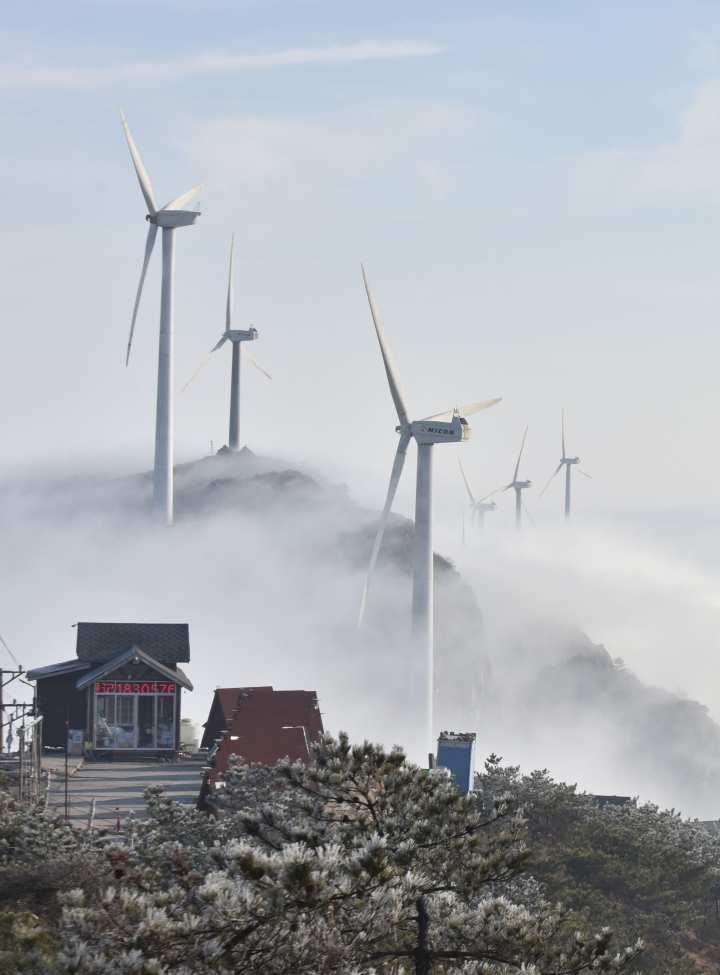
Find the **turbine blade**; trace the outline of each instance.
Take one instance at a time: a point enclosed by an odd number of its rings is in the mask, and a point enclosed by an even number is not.
[[[161,208],[164,210],[182,210],[190,202],[207,186],[207,182],[203,182],[178,197],[167,203]]]
[[[542,498],[549,486],[561,469],[563,465],[563,461],[561,461],[545,485],[540,493],[539,497]]]
[[[126,119],[121,111],[121,119],[126,139],[141,190],[150,214],[154,215],[157,211],[151,182],[129,129]]]
[[[458,456],[458,462],[461,474],[469,497],[471,504],[475,506],[475,499],[463,466],[461,461]]]
[[[534,526],[534,520],[530,514],[523,500],[522,503],[522,508],[525,515],[529,521],[532,526]]]
[[[233,297],[233,280],[234,258],[234,234],[231,239],[231,244],[229,262],[228,284],[226,304],[226,329],[230,329],[232,325]]]
[[[488,400],[473,402],[447,411],[422,418],[425,420],[437,420],[443,422],[447,422],[451,421],[454,415],[466,417],[491,407],[500,402],[502,398],[493,398]]]
[[[511,484],[506,487],[500,487],[491,492],[485,496],[479,499],[478,503],[482,503],[488,500],[492,497],[499,493],[503,492],[507,490],[514,485]]]
[[[367,603],[369,587],[376,565],[384,533],[389,517],[399,481],[404,465],[411,434],[403,432],[400,437],[392,468],[385,503],[381,515],[372,550],[362,594],[358,618],[358,628],[362,625]]]
[[[126,366],[128,365],[138,311],[143,287],[149,263],[154,246],[157,234],[157,225],[153,224],[149,224],[144,259],[141,271],[140,279],[134,305],[126,354]]]
[[[213,350],[207,354],[185,384],[181,388],[180,393],[184,392],[195,379],[210,360]]]
[[[263,367],[259,365],[255,358],[248,354],[245,354],[245,358],[259,371],[270,380],[273,378]]]
[[[565,460],[566,458],[565,433],[565,415],[564,408],[561,412],[562,421],[562,459]]]
[[[587,478],[592,479],[592,475],[591,475],[587,473],[583,470],[579,468],[577,468],[578,472]]]
[[[521,460],[525,444],[528,427],[526,426],[523,436],[520,450],[514,472],[513,481],[514,483],[517,479],[520,462]]]
[[[210,351],[211,353],[218,350],[227,340],[227,333],[224,333],[220,339],[216,344]]]
[[[392,397],[400,423],[404,426],[409,424],[409,419],[405,403],[400,386],[396,367],[385,339],[384,331],[380,317],[373,300],[364,266],[361,265],[363,280],[379,344]]]

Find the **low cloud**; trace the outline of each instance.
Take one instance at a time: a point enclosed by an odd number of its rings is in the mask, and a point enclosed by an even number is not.
[[[292,48],[275,51],[235,54],[217,51],[204,52],[180,59],[160,61],[141,61],[103,66],[66,65],[34,67],[10,67],[0,71],[0,87],[49,86],[79,87],[138,82],[159,83],[206,75],[261,71],[298,66],[346,64],[371,61],[389,61],[437,55],[444,52],[443,46],[428,42],[411,40],[386,41],[368,40],[344,45],[332,45],[321,48]]]
[[[692,198],[702,199],[704,203],[720,201],[717,172],[720,162],[720,80],[710,80],[698,86],[679,117],[676,135],[672,139],[653,145],[624,146],[606,150],[584,153],[575,160],[571,180],[574,189],[584,194],[607,196],[609,192],[619,200],[634,204],[687,201]]]

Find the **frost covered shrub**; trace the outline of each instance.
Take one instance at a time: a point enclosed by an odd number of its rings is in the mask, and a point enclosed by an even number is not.
[[[508,796],[510,807],[522,807],[526,818],[530,856],[527,867],[550,899],[559,898],[574,912],[580,926],[600,916],[611,925],[619,939],[643,938],[647,946],[643,956],[643,970],[670,975],[720,970],[720,925],[717,912],[720,901],[720,836],[700,822],[684,819],[675,811],[633,801],[618,805],[600,806],[593,796],[578,792],[575,786],[554,782],[545,769],[524,776],[516,766],[503,767],[500,759],[492,755],[476,779],[478,803],[488,805],[499,792]]]
[[[41,804],[22,804],[5,792],[0,792],[0,867],[9,864],[46,862],[50,859],[57,859],[74,853],[78,847],[78,838],[71,828],[64,823],[61,817],[46,811]]]
[[[518,812],[510,814],[501,795],[485,806],[458,794],[448,778],[411,765],[399,750],[389,751],[367,743],[353,747],[342,734],[338,740],[326,737],[314,747],[309,765],[282,763],[267,769],[237,763],[230,769],[215,817],[173,804],[156,789],[149,794],[150,818],[133,826],[130,845],[106,850],[112,881],[99,898],[80,890],[64,895],[58,959],[53,971],[65,975],[229,975],[237,972],[277,975],[425,972],[474,973],[620,971],[637,955],[638,945],[618,951],[607,928],[587,935],[570,926],[565,912],[546,903],[535,885],[524,887],[517,877],[527,858],[524,820]],[[530,895],[528,905],[512,898],[526,890]]]
[[[87,844],[83,835],[74,831],[58,816],[45,810],[41,804],[22,804],[7,794],[0,792],[0,908],[23,907],[49,914],[58,912],[57,893],[81,884],[90,889],[100,867],[100,859]]]
[[[22,969],[27,972],[40,973],[48,970],[54,963],[56,948],[53,938],[37,916],[28,912],[0,912],[0,975],[16,975]]]

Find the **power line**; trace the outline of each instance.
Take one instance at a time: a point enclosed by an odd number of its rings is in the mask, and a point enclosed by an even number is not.
[[[8,645],[0,633],[0,642],[7,652],[16,666],[22,670],[22,666],[18,660],[10,649]]]

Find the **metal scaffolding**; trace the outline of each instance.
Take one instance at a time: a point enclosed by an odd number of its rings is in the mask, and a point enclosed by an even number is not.
[[[28,703],[13,698],[11,702],[6,701],[5,689],[17,682],[34,690],[33,685],[23,678],[24,671],[22,666],[15,670],[0,670],[0,771],[7,777],[10,788],[16,789],[19,800],[42,800],[46,790],[46,780],[42,770],[42,716],[37,714],[35,701]]]

